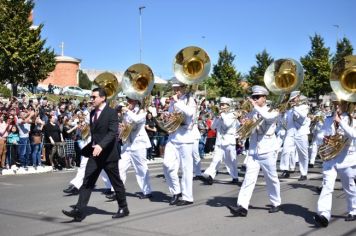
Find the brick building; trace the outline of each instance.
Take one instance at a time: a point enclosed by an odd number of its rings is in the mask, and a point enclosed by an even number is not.
[[[52,85],[60,86],[58,87],[71,86],[78,86],[79,82],[78,76],[79,68],[79,67],[81,60],[67,56],[56,56],[56,65],[54,71],[53,71],[49,74],[48,78],[41,82],[41,84],[47,86],[48,86],[50,82]]]

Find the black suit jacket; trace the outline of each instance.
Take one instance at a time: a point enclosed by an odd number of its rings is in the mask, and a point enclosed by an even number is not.
[[[111,161],[117,161],[119,158],[119,154],[116,146],[117,144],[116,139],[118,128],[118,116],[115,110],[111,108],[106,104],[99,117],[95,123],[93,123],[93,118],[95,114],[95,110],[91,111],[90,116],[90,124],[91,138],[91,142],[82,149],[82,155],[91,158],[93,150],[93,143],[100,145],[103,149],[101,153],[98,157],[93,157],[98,161],[102,162]]]

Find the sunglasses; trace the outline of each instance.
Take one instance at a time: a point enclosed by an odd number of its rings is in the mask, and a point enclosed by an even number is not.
[[[264,96],[265,95],[253,95],[251,97],[253,100],[257,100]]]

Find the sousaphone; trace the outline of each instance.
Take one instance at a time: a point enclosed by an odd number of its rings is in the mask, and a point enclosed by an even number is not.
[[[176,55],[173,62],[173,71],[176,79],[182,83],[188,85],[197,85],[207,78],[210,71],[211,65],[210,59],[207,53],[201,48],[194,46],[190,46],[180,50]],[[161,121],[157,121],[158,126],[169,134],[175,132],[181,125],[185,118],[183,114],[179,112],[174,112],[169,115],[168,120],[164,122]]]
[[[122,84],[122,89],[124,93],[127,97],[131,99],[140,101],[141,105],[140,109],[147,109],[150,104],[151,100],[151,92],[153,88],[154,84],[154,75],[150,67],[144,64],[140,63],[139,64],[135,64],[129,67],[125,72],[123,76],[121,84]],[[123,142],[126,142],[133,128],[134,124],[128,123],[122,123],[120,132],[119,137]]]
[[[266,70],[264,76],[264,82],[269,91],[279,96],[278,102],[271,107],[272,110],[276,107],[283,108],[287,106],[282,104],[281,103],[285,95],[299,88],[303,82],[304,78],[304,73],[302,65],[297,61],[293,59],[287,58],[289,59],[279,59],[270,64]],[[261,123],[263,119],[261,118],[257,120],[247,120],[237,131],[237,137],[242,140],[247,139],[251,135],[253,130]]]
[[[332,70],[330,78],[330,84],[332,89],[335,93],[338,98],[345,101],[350,102],[356,102],[356,55],[351,55],[345,57],[336,63]],[[346,144],[350,142],[348,138],[341,134],[336,131],[336,134],[329,137],[330,138],[325,139],[323,144],[319,148],[318,153],[322,160],[326,161],[334,159],[344,148]]]

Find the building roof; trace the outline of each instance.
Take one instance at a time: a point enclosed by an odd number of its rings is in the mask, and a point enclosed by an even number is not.
[[[82,61],[79,59],[67,56],[57,56],[55,58],[57,63],[58,62],[72,62],[79,63]]]

